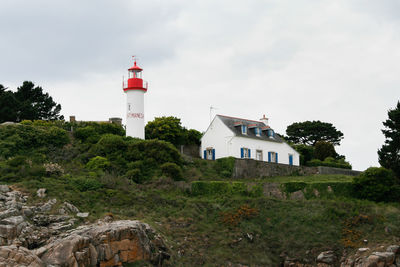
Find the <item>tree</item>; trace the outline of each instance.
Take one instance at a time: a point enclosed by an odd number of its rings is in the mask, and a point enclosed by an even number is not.
[[[34,85],[31,81],[25,81],[22,86],[18,87],[15,93],[15,97],[18,102],[17,118],[16,119],[17,121],[28,120],[57,120],[65,118],[59,114],[61,110],[61,105],[54,102],[52,98],[48,93],[43,93],[43,88]]]
[[[18,87],[16,92],[8,91],[0,84],[0,122],[10,121],[17,122],[25,120],[56,120],[63,119],[63,116],[59,114],[61,110],[61,105],[54,102],[51,96],[47,93],[43,93],[43,89],[34,85],[32,82],[25,81],[22,86]]]
[[[16,99],[15,98],[14,93],[10,91],[6,91],[6,87],[5,89],[4,86],[0,84],[0,123],[2,123],[8,121],[16,121],[17,113],[17,109],[18,103]]]
[[[334,147],[332,143],[323,141],[319,141],[315,144],[314,157],[314,158],[324,161],[327,157],[337,158],[338,154],[336,152]]]
[[[314,146],[318,141],[324,141],[332,143],[334,145],[339,145],[341,140],[343,139],[343,133],[335,128],[331,123],[329,123],[318,121],[307,121],[303,122],[297,122],[292,124],[287,127],[286,132],[287,136],[287,140],[291,141],[297,144],[301,144],[310,145]]]
[[[399,180],[395,176],[392,171],[384,168],[371,167],[362,173],[357,177],[355,177],[352,183],[355,196],[362,199],[366,199],[376,201],[382,201],[386,202],[393,201],[398,201],[400,196],[400,191]]]
[[[400,102],[398,101],[396,108],[388,111],[388,119],[382,123],[386,127],[382,131],[386,139],[384,144],[382,145],[381,149],[378,150],[379,162],[383,167],[393,170],[396,176],[400,178]]]
[[[184,129],[181,125],[180,119],[172,116],[157,117],[152,121],[148,122],[145,128],[145,133],[146,139],[155,139],[167,141],[177,146],[183,144],[184,138]]]

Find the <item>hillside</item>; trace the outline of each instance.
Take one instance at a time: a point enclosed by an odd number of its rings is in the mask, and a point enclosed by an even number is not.
[[[89,218],[76,220],[76,225],[94,221],[107,215],[119,219],[139,220],[148,223],[163,237],[171,255],[168,266],[227,266],[238,264],[253,266],[278,266],[288,259],[295,259],[300,262],[313,263],[318,255],[323,251],[333,250],[340,259],[344,252],[350,254],[360,247],[378,248],[400,242],[400,206],[396,204],[383,204],[352,198],[351,177],[332,175],[274,177],[262,179],[232,179],[233,160],[229,159],[218,160],[213,162],[196,159],[183,159],[172,145],[161,141],[143,141],[123,137],[123,131],[116,126],[104,125],[73,125],[36,122],[0,127],[0,184],[9,184],[30,195],[29,204],[46,201],[54,198],[58,200],[49,213],[57,213],[64,200],[71,203],[84,212],[89,212]],[[36,193],[39,188],[46,188],[46,198],[39,198]],[[69,132],[72,125],[74,132]]]

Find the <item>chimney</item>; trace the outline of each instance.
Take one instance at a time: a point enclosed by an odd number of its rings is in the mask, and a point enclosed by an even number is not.
[[[262,118],[259,120],[262,122],[267,126],[269,126],[269,124],[268,120],[269,120],[265,115],[265,113]]]
[[[71,123],[76,122],[76,120],[75,116],[70,116],[70,121]]]

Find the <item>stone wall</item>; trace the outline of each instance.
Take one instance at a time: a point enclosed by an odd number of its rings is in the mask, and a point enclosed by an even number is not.
[[[200,146],[198,145],[182,145],[178,148],[181,154],[188,156],[192,158],[200,158]]]
[[[291,165],[275,163],[259,161],[251,159],[236,159],[233,174],[233,178],[259,178],[277,176],[303,175],[326,174],[336,174],[351,175],[356,176],[361,172],[345,169],[334,168],[328,167],[318,167],[296,166],[291,166]]]

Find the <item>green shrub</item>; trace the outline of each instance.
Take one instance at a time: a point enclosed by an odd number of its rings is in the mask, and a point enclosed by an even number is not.
[[[100,138],[100,134],[96,131],[95,127],[91,126],[85,126],[87,127],[78,128],[74,130],[74,137],[79,140],[83,142],[93,143],[97,143]]]
[[[331,157],[327,157],[324,161],[318,160],[320,159],[315,159],[311,160],[306,163],[307,166],[322,166],[338,168],[351,169],[352,167],[350,164],[343,159],[337,159],[337,160]]]
[[[399,186],[399,182],[392,171],[381,167],[370,167],[353,180],[354,195],[359,198],[368,200],[389,202],[390,201],[398,201],[400,198]]]
[[[178,181],[183,180],[183,176],[181,167],[174,163],[172,163],[168,162],[161,165],[160,168],[163,174],[173,179],[173,180]]]
[[[96,179],[95,178],[77,177],[79,178],[74,178],[70,180],[70,183],[81,192],[90,191],[95,191],[103,187],[103,184]]]
[[[332,143],[324,141],[319,141],[315,144],[314,149],[314,158],[318,159],[322,161],[326,159],[328,157],[332,157],[332,158],[336,157],[337,154],[334,147]]]
[[[96,157],[91,158],[87,164],[86,165],[87,168],[91,170],[104,170],[102,171],[109,169],[110,165],[110,162],[105,158],[100,156],[96,156]]]
[[[225,158],[221,158],[216,160],[214,166],[215,170],[216,170],[218,175],[222,177],[228,178],[232,177],[233,169],[234,171],[235,162],[235,158],[233,157],[227,157]]]
[[[130,180],[136,183],[142,184],[145,180],[146,182],[146,176],[144,176],[141,170],[137,168],[133,169],[131,169],[126,172],[125,177]]]
[[[215,181],[196,181],[191,183],[191,191],[192,195],[197,196],[205,195],[220,196],[227,195],[260,196],[260,187],[262,195],[262,186],[255,186],[248,189],[245,183],[241,182],[237,182]]]
[[[127,148],[127,144],[123,137],[118,135],[108,134],[106,134],[101,137],[97,143],[91,150],[95,155],[98,155],[107,157],[107,158],[113,154],[119,154],[123,153],[126,149]]]

